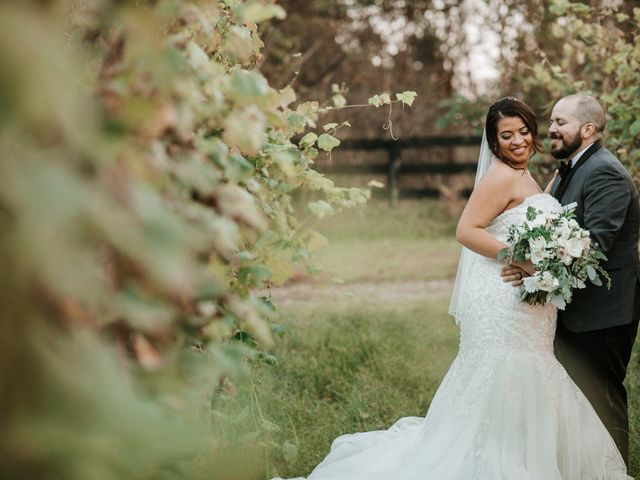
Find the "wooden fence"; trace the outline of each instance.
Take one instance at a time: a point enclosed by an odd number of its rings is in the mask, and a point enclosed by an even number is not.
[[[387,152],[387,164],[338,164],[330,166],[318,166],[318,169],[326,173],[341,174],[365,174],[386,175],[388,188],[389,200],[392,206],[396,205],[401,193],[399,180],[401,175],[430,174],[443,174],[447,175],[465,172],[474,172],[477,164],[477,158],[471,158],[462,162],[453,162],[453,147],[466,146],[480,146],[481,136],[432,136],[428,137],[418,137],[394,140],[390,139],[344,139],[340,146],[340,151],[368,151],[383,150]],[[401,161],[402,149],[428,149],[447,146],[449,154],[444,156],[444,161],[437,163],[409,163]],[[433,190],[425,193],[427,195],[434,194]]]

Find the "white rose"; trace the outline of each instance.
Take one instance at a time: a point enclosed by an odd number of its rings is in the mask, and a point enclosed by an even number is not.
[[[566,265],[570,265],[573,259],[572,258],[568,253],[566,248],[561,246],[558,250],[558,258],[562,263]]]
[[[523,285],[525,290],[529,293],[533,293],[537,291],[542,291],[551,292],[555,290],[559,285],[559,281],[555,278],[554,278],[550,272],[546,272],[542,273],[538,272],[532,276],[526,277],[523,281]]]
[[[584,254],[585,254],[589,253],[591,244],[591,239],[588,237],[584,237],[582,238],[583,246]]]
[[[584,242],[579,238],[572,238],[567,241],[566,246],[567,253],[573,257],[578,258],[582,255],[584,247]]]
[[[544,249],[546,246],[546,242],[544,238],[542,237],[535,237],[537,238],[532,238],[528,241],[531,251]]]
[[[579,225],[575,219],[570,219],[568,223],[568,226],[572,229],[573,229],[579,226]]]
[[[538,265],[547,258],[547,253],[545,249],[541,250],[532,251],[530,257],[531,262],[535,265]]]
[[[546,248],[546,243],[545,239],[541,237],[529,239],[529,245],[531,253],[530,258],[533,264],[538,264],[546,258],[547,254],[545,250]]]
[[[568,237],[563,237],[565,236],[558,235],[556,239],[555,240],[556,244],[561,248],[566,248],[566,245],[568,241]]]

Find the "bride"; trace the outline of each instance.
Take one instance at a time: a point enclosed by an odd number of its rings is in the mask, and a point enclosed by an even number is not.
[[[433,398],[426,417],[404,417],[387,430],[342,435],[335,440],[327,457],[308,475],[311,480],[628,480],[625,464],[610,435],[585,397],[553,355],[553,344],[557,312],[552,305],[535,306],[519,302],[519,291],[501,280],[497,254],[503,247],[509,225],[524,222],[527,206],[533,206],[544,211],[562,208],[553,197],[541,191],[528,170],[529,157],[538,150],[536,117],[529,106],[513,97],[506,97],[493,104],[488,112],[474,190],[460,218],[456,235],[463,248],[450,308],[460,327],[459,352]],[[533,272],[531,264],[519,264],[522,271]]]

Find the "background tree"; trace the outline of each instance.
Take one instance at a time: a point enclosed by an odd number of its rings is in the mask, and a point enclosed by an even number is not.
[[[444,57],[440,50],[440,42],[425,15],[432,7],[431,2],[422,0],[369,2],[363,1],[326,2],[314,0],[308,2],[282,1],[289,14],[288,19],[265,26],[264,35],[267,45],[263,62],[263,72],[274,84],[283,86],[292,82],[303,99],[313,95],[326,105],[342,105],[345,99],[352,104],[366,104],[371,92],[412,90],[421,92],[413,110],[393,117],[397,132],[403,136],[422,135],[433,130],[437,102],[451,93],[451,73],[444,68]],[[357,133],[341,130],[341,136],[378,137],[386,135],[380,128],[386,116],[375,110],[349,111],[349,121],[357,129]],[[340,121],[339,116],[327,116],[327,120]]]

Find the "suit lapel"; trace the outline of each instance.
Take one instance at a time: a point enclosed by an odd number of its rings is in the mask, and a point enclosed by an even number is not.
[[[554,193],[555,198],[560,201],[570,182],[572,177],[579,168],[597,151],[601,148],[600,142],[596,142],[588,147],[586,151],[583,153],[578,161],[570,170],[563,179],[562,178],[558,185],[556,189],[554,185],[555,192]]]
[[[561,182],[561,177],[557,176],[556,176],[553,182],[550,192],[551,195],[557,198],[556,195],[556,193],[558,189]]]

